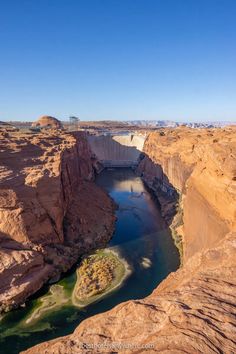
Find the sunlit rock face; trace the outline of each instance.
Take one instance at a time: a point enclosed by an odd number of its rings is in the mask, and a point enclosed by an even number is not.
[[[90,149],[87,143],[86,135],[82,132],[74,134],[48,132],[50,133],[30,134],[13,133],[1,135],[0,156],[1,165],[0,174],[0,279],[0,304],[2,310],[7,310],[23,302],[49,279],[57,279],[61,273],[65,271],[87,250],[106,243],[113,231],[114,219],[114,205],[107,195],[93,183],[94,175]]]
[[[57,118],[51,116],[43,115],[45,116],[41,116],[36,122],[32,123],[32,127],[50,128],[55,129],[63,129],[63,125],[62,124]]]
[[[139,166],[139,171],[143,174],[143,178],[155,189],[157,185],[157,193],[161,190],[168,199],[170,191],[174,188],[182,195],[184,247],[184,256],[186,261],[194,254],[199,251],[213,246],[225,236],[227,232],[236,231],[236,208],[235,204],[236,196],[236,164],[235,160],[236,148],[236,128],[218,129],[207,130],[201,129],[182,129],[180,128],[175,130],[167,129],[161,133],[151,133],[145,143],[144,151],[146,156],[141,162]]]
[[[173,353],[177,352],[200,353],[232,353],[236,351],[235,313],[236,291],[236,260],[235,256],[236,236],[235,230],[236,196],[236,178],[235,174],[236,160],[236,132],[234,128],[209,130],[203,129],[195,130],[180,128],[175,130],[169,129],[149,134],[144,147],[145,156],[138,168],[145,180],[163,200],[163,192],[169,198],[169,192],[177,190],[182,195],[184,256],[183,265],[178,271],[169,275],[154,291],[151,295],[141,300],[129,301],[118,306],[107,312],[85,320],[70,336],[43,343],[25,352],[28,353],[79,353],[83,348],[83,353],[91,353],[91,345],[96,345],[96,352],[121,352],[132,353],[141,353],[144,345],[149,346],[149,352],[158,352]],[[121,347],[112,347],[116,343]],[[164,216],[167,209],[163,208]],[[167,220],[171,224],[171,217]]]

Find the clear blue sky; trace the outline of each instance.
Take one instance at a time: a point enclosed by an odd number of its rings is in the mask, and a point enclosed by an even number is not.
[[[236,0],[0,0],[0,120],[34,120],[42,114],[48,114],[64,119],[71,115],[77,115],[84,119],[163,119],[197,121],[220,120],[236,120]]]

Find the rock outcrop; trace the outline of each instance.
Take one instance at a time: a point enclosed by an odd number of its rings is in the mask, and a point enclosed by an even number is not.
[[[32,123],[32,127],[50,128],[55,129],[63,129],[63,125],[62,124],[57,118],[51,116],[43,115],[45,116],[41,116],[36,122]]]
[[[0,131],[1,133],[14,132],[18,131],[20,130],[11,124],[7,122],[0,121]]]
[[[113,232],[115,218],[113,202],[105,193],[93,183],[94,175],[91,154],[84,132],[79,132],[74,134],[38,134],[2,133],[0,147],[0,270],[0,302],[1,310],[5,311],[15,307],[24,302],[27,298],[41,287],[46,281],[58,279],[61,273],[69,269],[77,260],[80,255],[93,248],[104,245],[110,238]]]
[[[210,130],[193,130],[182,128],[174,130],[168,129],[150,134],[145,144],[143,159],[138,170],[152,189],[160,196],[163,213],[170,225],[174,222],[173,208],[181,195],[183,214],[183,226],[179,225],[183,239],[184,250],[183,265],[177,272],[170,274],[146,299],[125,302],[107,312],[90,318],[81,323],[73,334],[37,345],[24,353],[52,353],[57,354],[118,352],[123,353],[159,352],[168,353],[234,353],[236,349],[236,319],[235,315],[236,291],[236,261],[235,257],[236,241],[235,223],[236,201],[236,132],[234,128]],[[163,203],[166,195],[167,203]]]

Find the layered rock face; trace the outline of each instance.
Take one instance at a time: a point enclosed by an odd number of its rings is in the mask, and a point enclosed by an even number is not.
[[[174,130],[167,129],[150,134],[144,146],[145,154],[138,170],[160,198],[164,214],[170,225],[174,220],[173,208],[177,201],[179,193],[182,195],[183,221],[182,231],[184,248],[183,266],[176,272],[171,274],[146,299],[125,302],[105,313],[90,318],[81,323],[73,334],[44,343],[30,349],[25,353],[100,353],[109,352],[130,353],[153,352],[176,353],[236,353],[236,319],[235,315],[236,291],[236,260],[235,256],[236,244],[235,219],[236,207],[236,155],[236,133],[235,129],[203,130],[191,130],[182,128]],[[167,203],[163,203],[166,196]]]
[[[92,248],[104,245],[112,235],[114,224],[114,205],[108,196],[92,182],[94,175],[91,154],[85,134],[81,132],[73,135],[65,133],[58,135],[52,133],[25,135],[18,133],[9,134],[2,132],[1,136],[0,151],[0,270],[0,304],[2,310],[7,310],[20,304],[36,291],[49,279],[57,279],[61,273],[69,269],[76,261],[80,255]]]
[[[174,212],[173,201],[178,201],[177,190],[182,198],[181,207],[183,211],[183,228],[182,233],[184,237],[184,260],[188,260],[194,254],[215,245],[219,241],[230,231],[236,231],[236,147],[236,128],[208,130],[190,130],[183,127],[175,130],[167,129],[158,133],[150,134],[145,145],[145,156],[139,166],[139,170],[142,174],[144,179],[157,195],[163,207],[163,216],[172,224]],[[165,208],[168,203],[173,208]]]

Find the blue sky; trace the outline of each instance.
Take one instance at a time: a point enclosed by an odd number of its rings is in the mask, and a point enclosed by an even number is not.
[[[230,0],[0,0],[0,120],[34,120],[42,114],[49,114],[65,120],[70,115],[77,115],[84,119],[167,119],[183,121],[236,120],[236,0]]]

